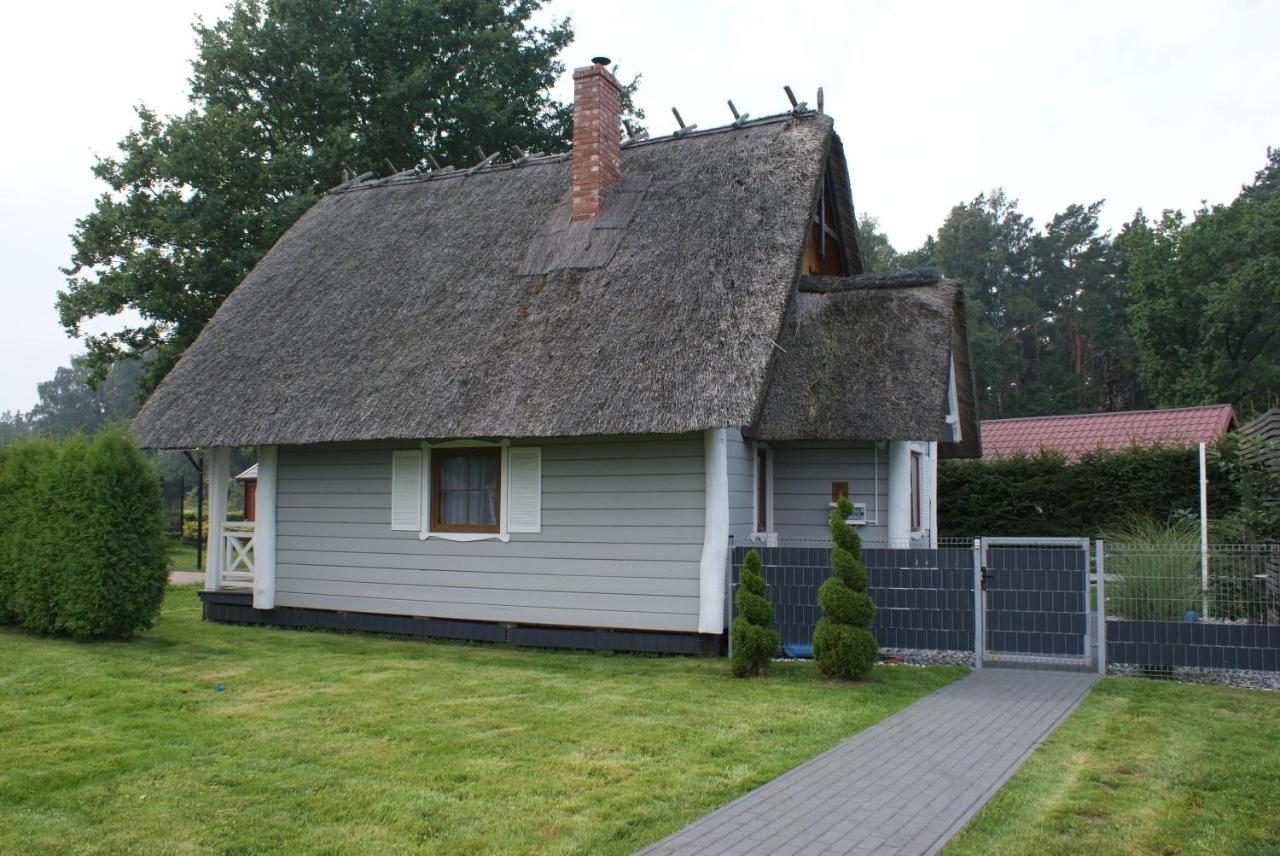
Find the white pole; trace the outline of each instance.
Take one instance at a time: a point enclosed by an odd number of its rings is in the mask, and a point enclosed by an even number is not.
[[[221,589],[221,575],[223,568],[225,548],[223,530],[226,518],[227,494],[230,478],[230,449],[226,447],[212,447],[206,451],[204,458],[209,472],[208,532],[206,566],[206,589],[214,591]]]
[[[1200,515],[1201,555],[1202,593],[1204,593],[1202,605],[1202,618],[1206,618],[1208,610],[1209,572],[1208,549],[1208,512],[1206,450],[1205,442],[1199,442]]]
[[[256,518],[253,542],[254,568],[254,600],[253,605],[255,609],[274,609],[276,582],[276,528],[277,480],[277,446],[259,446],[258,459],[259,472],[256,491]]]

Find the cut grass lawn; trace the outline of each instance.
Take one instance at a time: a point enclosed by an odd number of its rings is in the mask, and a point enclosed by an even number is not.
[[[196,547],[192,544],[185,544],[174,541],[169,544],[168,550],[169,564],[169,571],[196,571]]]
[[[0,630],[0,851],[8,853],[411,853],[626,853],[650,843],[963,674],[958,668],[879,667],[862,686],[820,681],[812,664],[777,663],[766,680],[732,680],[723,659],[665,658],[542,651],[203,623],[195,587],[170,588],[159,624],[143,638],[127,643],[73,643]]]
[[[1102,681],[944,851],[945,856],[1000,854],[1233,854],[1280,854],[1280,694],[1112,677]]]

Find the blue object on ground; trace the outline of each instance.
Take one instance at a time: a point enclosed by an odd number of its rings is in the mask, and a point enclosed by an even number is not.
[[[1193,609],[1191,609],[1186,612],[1185,621],[1188,623],[1195,623],[1199,620],[1196,611]]]
[[[804,644],[784,644],[782,648],[787,657],[795,659],[812,659],[813,655],[813,650],[812,645]]]
[[[218,693],[223,692],[223,687],[221,683],[214,683],[214,691]]]

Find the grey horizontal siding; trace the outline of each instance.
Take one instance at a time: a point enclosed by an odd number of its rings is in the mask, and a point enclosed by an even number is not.
[[[753,462],[753,447],[743,440],[740,431],[734,429],[729,431],[727,450],[728,493],[730,534],[738,544],[748,540],[754,528],[753,515],[754,511],[753,500],[754,483]]]
[[[774,485],[774,526],[781,539],[823,540],[829,538],[826,522],[828,516],[832,482],[848,481],[851,501],[867,503],[868,519],[875,519],[878,499],[879,523],[857,527],[862,539],[869,544],[884,543],[887,536],[887,451],[881,448],[878,454],[873,444],[801,443],[773,443]]]
[[[601,440],[535,443],[543,449],[542,533],[510,535],[510,541],[451,542],[390,529],[391,449],[387,444],[281,448],[278,508],[277,603],[284,606],[479,620],[696,632],[698,616],[698,575],[704,520],[702,439],[691,437],[651,440]]]

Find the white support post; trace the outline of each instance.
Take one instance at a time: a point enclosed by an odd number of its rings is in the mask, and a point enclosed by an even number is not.
[[[253,605],[255,609],[269,610],[274,608],[276,581],[276,521],[277,487],[277,446],[259,446],[258,451],[258,475],[256,491],[256,516],[253,539],[254,547],[254,592]]]
[[[1106,633],[1105,588],[1104,545],[1103,539],[1097,539],[1095,543],[1095,567],[1097,578],[1095,593],[1097,601],[1097,670],[1100,675],[1106,675]]]
[[[937,442],[930,442],[928,446],[927,465],[927,484],[923,488],[923,500],[927,501],[929,510],[930,549],[938,549],[938,502],[937,498],[938,486],[938,473],[939,451]]]
[[[1210,585],[1210,580],[1208,550],[1208,486],[1207,473],[1206,446],[1205,442],[1199,442],[1199,487],[1200,509],[1201,562],[1202,591],[1203,595],[1201,620],[1208,617],[1208,593]]]
[[[974,592],[973,611],[974,643],[974,668],[979,669],[983,668],[984,652],[984,626],[982,580],[982,570],[984,550],[982,540],[975,538],[973,542],[973,588]]]
[[[911,480],[910,441],[890,441],[889,446],[888,477],[888,508],[887,535],[888,547],[897,549],[910,547],[911,524]]]
[[[724,631],[726,575],[729,544],[729,524],[727,458],[727,429],[709,429],[704,432],[704,540],[700,562],[700,586],[699,633],[718,634]]]
[[[224,553],[225,549],[223,531],[227,510],[227,497],[230,480],[230,449],[226,447],[211,447],[205,453],[206,466],[209,472],[208,535],[206,561],[206,589],[213,591],[221,590],[221,577],[224,566]]]

